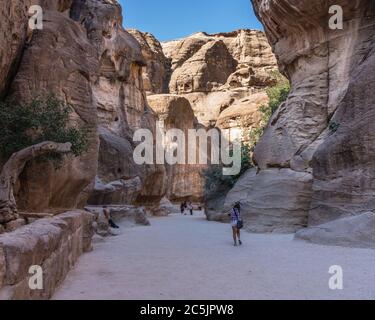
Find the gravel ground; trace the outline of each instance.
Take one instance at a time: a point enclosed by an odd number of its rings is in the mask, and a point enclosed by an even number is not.
[[[229,225],[206,221],[201,213],[192,217],[175,214],[165,218],[152,218],[150,227],[123,228],[120,235],[95,244],[93,252],[83,255],[62,286],[55,294],[54,299],[157,299],[206,300],[241,299],[375,299],[375,250],[321,246],[293,240],[293,235],[260,235],[244,233],[242,237],[245,244],[241,247],[232,247],[231,230]],[[330,290],[328,284],[330,276],[329,269],[332,265],[340,265],[343,270],[344,290]]]

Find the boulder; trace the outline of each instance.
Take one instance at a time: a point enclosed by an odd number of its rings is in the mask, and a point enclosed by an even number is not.
[[[144,226],[148,226],[151,224],[147,218],[147,214],[145,208],[141,207],[127,206],[120,206],[118,207],[114,207],[110,208],[111,218],[117,223],[121,223],[121,226],[125,226],[129,227],[139,225]]]
[[[342,218],[323,224],[303,229],[297,232],[295,238],[300,240],[304,240],[313,243],[318,244],[349,247],[362,248],[368,248],[375,249],[375,235],[374,231],[375,227],[375,212],[367,212],[354,216],[350,216]]]
[[[262,170],[258,173],[256,169],[249,169],[240,179],[226,197],[224,207],[224,211],[228,212],[236,201],[241,201],[241,213],[244,219],[245,229],[252,232],[262,232],[292,233],[302,228],[307,226],[308,216],[308,210],[310,205],[312,192],[311,190],[312,180],[312,175],[304,172],[298,172],[288,169],[272,169]]]
[[[126,180],[121,179],[105,184],[97,177],[94,190],[92,193],[88,202],[91,205],[112,205],[128,203],[134,203],[136,200],[142,189],[142,183],[139,177]]]

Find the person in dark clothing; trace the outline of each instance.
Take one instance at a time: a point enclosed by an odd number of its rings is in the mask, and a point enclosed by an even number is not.
[[[111,216],[110,211],[107,206],[104,206],[103,208],[103,212],[105,216],[108,220],[109,226],[112,228],[117,229],[121,228],[112,220]]]
[[[184,214],[185,208],[184,202],[182,202],[180,206],[181,214]]]

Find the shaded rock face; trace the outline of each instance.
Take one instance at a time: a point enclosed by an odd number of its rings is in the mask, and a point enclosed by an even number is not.
[[[134,203],[140,195],[143,201],[149,200],[146,195],[150,194],[150,201],[159,201],[164,195],[164,188],[154,190],[155,180],[149,178],[154,176],[163,180],[164,168],[159,166],[137,166],[132,158],[135,145],[132,140],[134,131],[141,128],[155,130],[156,114],[148,107],[143,79],[143,68],[147,66],[143,48],[133,36],[122,28],[122,22],[121,7],[109,1],[100,2],[96,1],[86,1],[85,5],[77,6],[74,12],[75,19],[81,21],[86,27],[89,40],[98,49],[99,63],[99,70],[93,84],[93,93],[98,115],[100,144],[99,157],[98,179],[101,183],[96,183],[94,192],[89,200],[89,204],[117,204]],[[151,79],[152,83],[156,79]]]
[[[262,175],[272,173],[273,181],[271,185],[257,185],[257,193],[267,193],[274,195],[268,199],[268,209],[257,209],[255,213],[259,217],[253,221],[255,227],[260,226],[260,231],[272,231],[288,224],[291,230],[301,227],[301,221],[306,221],[305,225],[317,225],[343,216],[363,213],[373,209],[374,182],[373,143],[373,94],[369,94],[374,90],[374,33],[375,4],[371,1],[335,1],[344,9],[344,30],[332,30],[328,28],[329,9],[327,1],[253,0],[255,10],[265,26],[267,36],[273,48],[281,68],[291,81],[292,89],[288,99],[279,109],[271,120],[269,126],[255,150],[254,159],[260,170],[259,174],[249,178],[248,185],[258,182]],[[295,205],[282,211],[282,215],[275,219],[276,209],[282,207],[286,197],[293,197]],[[288,188],[280,188],[281,184],[292,185],[297,182],[297,189],[287,192]],[[311,175],[311,179],[302,180],[296,179],[298,175],[306,176]],[[251,209],[245,209],[245,215],[250,213]],[[288,11],[288,19],[284,18]]]
[[[23,48],[28,35],[28,9],[32,1],[14,0],[16,1],[3,1],[0,10],[0,90],[0,97],[4,97],[9,87],[9,82],[16,73],[19,61],[22,55]]]
[[[89,146],[88,151],[78,158],[68,157],[61,168],[56,171],[52,164],[31,162],[21,177],[18,195],[20,207],[33,211],[40,211],[50,208],[74,208],[84,206],[97,169],[97,157],[98,147],[96,129],[97,131],[97,120],[96,111],[93,101],[91,82],[98,68],[98,64],[95,49],[89,42],[83,29],[64,14],[56,11],[45,10],[43,30],[34,32],[30,41],[24,52],[16,75],[10,87],[10,94],[22,101],[29,101],[37,95],[45,95],[52,92],[60,99],[64,101],[74,109],[71,118],[71,124],[85,124],[89,131]]]
[[[185,135],[186,164],[187,163],[189,146],[188,133],[189,129],[196,129],[199,127],[191,106],[188,100],[180,96],[176,95],[165,94],[163,95],[153,95],[148,97],[149,104],[152,108],[159,116],[159,120],[164,122],[164,134],[170,129],[180,129]],[[204,165],[177,164],[173,165],[166,164],[166,197],[172,201],[180,201],[186,199],[190,199],[196,201],[202,201],[204,197],[204,178],[203,171]],[[166,140],[166,145],[170,146],[173,142]]]

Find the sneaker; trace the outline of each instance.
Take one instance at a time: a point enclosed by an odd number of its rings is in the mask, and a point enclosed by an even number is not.
[[[237,243],[235,241],[234,246],[237,247]]]
[[[239,241],[239,245],[241,246],[242,245],[242,241],[240,239]]]

